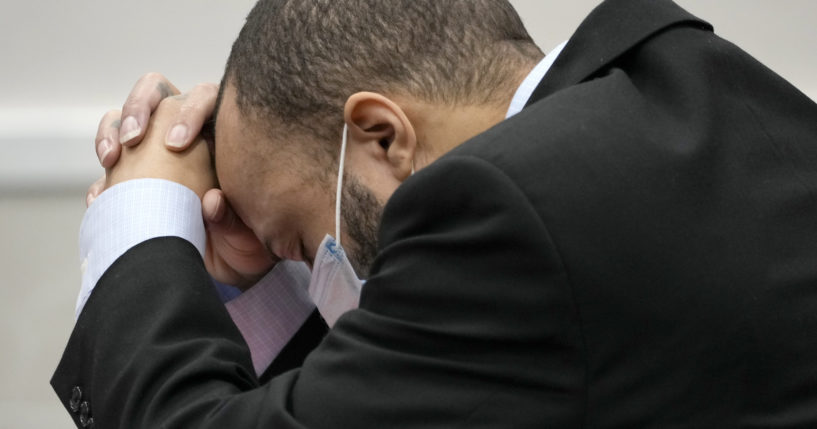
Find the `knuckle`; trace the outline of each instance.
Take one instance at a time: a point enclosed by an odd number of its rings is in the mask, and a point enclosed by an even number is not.
[[[123,112],[128,112],[131,114],[142,109],[144,102],[142,98],[136,94],[131,94],[125,102],[122,109]]]
[[[100,178],[102,179],[98,179],[91,184],[88,188],[87,193],[90,194],[94,194],[98,192],[98,191],[101,187],[103,183],[102,180],[104,180],[104,178]]]
[[[145,82],[155,82],[166,81],[166,79],[161,73],[155,72],[148,72],[141,77],[140,81]]]
[[[102,122],[112,122],[120,118],[121,116],[121,111],[117,109],[113,109],[115,110],[108,110],[103,117]]]
[[[159,101],[157,108],[157,112],[160,110],[168,110],[172,109],[177,111],[181,102],[177,97],[168,97]]]
[[[205,95],[213,93],[218,91],[218,85],[211,83],[199,83],[194,87],[192,92],[199,94],[203,94]]]
[[[160,100],[159,103],[159,107],[165,106],[166,107],[170,105],[174,105],[179,103],[179,101],[178,97],[172,96],[171,97],[167,97]]]
[[[99,141],[103,138],[102,135],[104,132],[108,131],[111,126],[115,125],[117,121],[121,119],[121,111],[117,110],[110,110],[103,115],[99,123],[97,141]]]

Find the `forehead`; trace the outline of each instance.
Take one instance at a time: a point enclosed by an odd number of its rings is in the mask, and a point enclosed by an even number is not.
[[[239,197],[248,189],[272,191],[283,191],[283,185],[303,184],[306,179],[315,179],[320,170],[316,168],[319,162],[307,148],[309,144],[290,133],[283,127],[273,123],[273,118],[246,115],[237,105],[237,93],[235,87],[228,83],[224,88],[217,111],[215,130],[215,148],[214,153],[216,172],[222,189],[228,197]]]
[[[226,136],[224,133],[233,130],[230,126],[233,122],[241,119],[236,100],[236,92],[235,87],[226,80],[221,87],[216,102],[214,114],[215,124],[215,133],[217,138],[222,137],[218,140],[224,140]]]
[[[285,131],[269,132],[269,125],[259,125],[257,120],[246,118],[237,106],[235,88],[226,86],[217,114],[215,152],[216,168],[220,186],[234,210],[242,220],[260,239],[276,248],[289,249],[303,242],[311,256],[316,250],[316,246],[333,225],[331,194],[323,183],[314,179],[319,172],[318,163],[304,151],[288,148],[304,143],[295,141]],[[292,255],[292,251],[286,251],[281,256]]]
[[[220,155],[227,153],[231,155],[238,153],[247,155],[245,161],[252,162],[264,161],[267,168],[274,168],[278,170],[286,170],[290,173],[311,180],[326,181],[331,174],[327,175],[333,164],[338,161],[331,156],[339,149],[341,135],[338,131],[337,148],[333,146],[333,142],[328,142],[292,124],[281,120],[273,113],[259,111],[255,112],[255,108],[240,108],[238,102],[238,92],[234,85],[226,82],[217,106],[215,130],[216,143],[216,165],[219,178],[222,174],[219,161]]]
[[[270,116],[251,114],[240,108],[237,102],[237,92],[234,86],[226,83],[217,106],[215,128],[215,138],[216,168],[219,176],[232,174],[232,169],[238,167],[244,170],[257,164],[278,169],[285,165],[281,160],[283,153],[292,151],[281,133],[272,133],[268,132],[273,125]],[[240,165],[233,165],[238,161]]]
[[[232,85],[225,84],[218,100],[216,108],[215,137],[215,147],[214,152],[216,171],[220,182],[224,182],[235,173],[238,152],[246,151],[249,131],[246,126],[236,103],[236,93]]]

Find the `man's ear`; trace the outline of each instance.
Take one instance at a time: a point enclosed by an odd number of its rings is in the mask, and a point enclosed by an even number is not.
[[[383,95],[370,92],[358,92],[348,98],[344,110],[344,116],[349,129],[349,142],[356,150],[363,149],[366,155],[388,163],[394,177],[400,181],[404,180],[412,173],[417,141],[415,131],[404,111],[395,103]]]

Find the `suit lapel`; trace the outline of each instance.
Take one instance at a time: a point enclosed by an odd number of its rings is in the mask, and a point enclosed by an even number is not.
[[[695,25],[712,31],[711,25],[697,18],[669,0],[606,0],[595,9],[581,24],[544,78],[533,93],[527,105],[529,105],[559,90],[581,82],[605,67],[633,47],[658,32],[670,26],[681,24]]]

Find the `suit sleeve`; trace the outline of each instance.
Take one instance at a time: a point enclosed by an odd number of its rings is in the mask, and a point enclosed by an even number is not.
[[[406,182],[393,196],[384,213],[380,237],[381,250],[362,293],[360,308],[344,315],[299,368],[276,376],[263,386],[255,379],[247,348],[214,291],[195,248],[179,238],[160,238],[138,245],[117,261],[100,281],[81,316],[52,382],[59,396],[79,424],[78,412],[71,412],[76,387],[98,427],[237,428],[282,428],[506,426],[509,412],[515,427],[536,427],[554,409],[561,416],[572,416],[581,387],[579,334],[565,274],[549,235],[524,194],[494,166],[473,157],[459,157],[437,162]],[[548,420],[556,426],[567,421]],[[541,408],[543,415],[530,413]]]
[[[300,367],[308,354],[317,346],[327,333],[328,326],[316,308],[299,329],[297,333],[293,336],[260,377],[261,383],[266,383],[275,376],[296,368]]]

